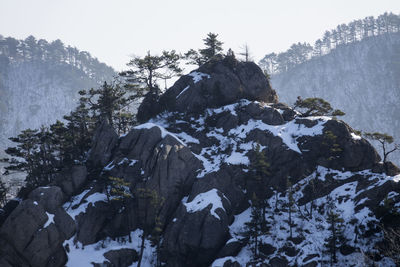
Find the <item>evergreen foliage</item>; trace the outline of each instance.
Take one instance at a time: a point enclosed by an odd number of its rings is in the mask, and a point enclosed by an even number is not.
[[[323,145],[327,148],[329,155],[328,160],[332,160],[338,157],[343,150],[337,142],[337,137],[332,131],[328,130],[325,130],[323,136],[323,140],[322,145]]]
[[[2,180],[0,176],[0,208],[4,206],[6,204],[7,200],[7,194],[9,189]]]
[[[127,65],[132,69],[120,73],[121,76],[126,78],[127,82],[135,86],[138,96],[142,96],[145,91],[158,95],[160,92],[159,85],[156,83],[161,79],[165,81],[181,74],[182,70],[179,66],[179,64],[181,57],[174,49],[170,51],[163,51],[161,55],[151,55],[149,51],[145,57],[134,57]]]
[[[393,137],[385,133],[373,132],[375,133],[365,133],[363,134],[365,138],[375,141],[379,142],[381,146],[383,154],[383,163],[387,162],[388,155],[398,150],[400,150],[400,144],[394,144],[393,148],[392,146],[389,150],[388,145],[393,143],[394,141]]]
[[[267,178],[270,174],[269,167],[270,169],[270,164],[267,160],[265,153],[261,150],[261,146],[258,142],[253,148],[254,158],[250,161],[249,170],[249,174],[247,178],[251,182],[255,183],[255,190],[251,192],[256,193],[257,200],[256,202],[260,209],[262,213],[263,223],[265,223],[266,210],[268,203],[266,196],[267,189],[268,185],[268,181]]]
[[[133,115],[128,110],[128,106],[137,98],[137,94],[132,94],[128,91],[129,87],[125,87],[118,84],[113,84],[111,85],[104,82],[103,86],[97,89],[91,89],[87,92],[84,90],[80,91],[81,99],[83,106],[87,106],[92,113],[92,118],[98,121],[107,121],[109,125],[115,128],[119,134],[126,133],[129,127],[134,124]]]
[[[258,181],[262,181],[264,177],[270,175],[269,169],[270,167],[270,163],[268,162],[264,152],[261,150],[261,146],[258,142],[254,147],[253,145],[253,151],[255,155],[255,160],[251,161],[249,169],[252,171],[250,171],[251,177],[252,179]]]
[[[344,235],[344,221],[338,213],[334,212],[332,205],[333,205],[332,200],[328,200],[329,209],[326,215],[327,217],[326,219],[329,225],[328,230],[330,231],[330,235],[325,239],[325,243],[324,245],[328,254],[330,258],[330,266],[333,266],[337,261],[337,253],[340,247],[346,244],[348,240]]]
[[[288,222],[290,233],[290,237],[292,240],[293,236],[293,227],[294,225],[292,217],[293,216],[293,212],[295,212],[294,205],[295,205],[295,201],[293,195],[293,188],[292,184],[288,178],[287,181],[287,188],[288,200],[287,204],[288,212]]]
[[[63,117],[66,123],[58,121],[48,127],[43,127],[39,130],[27,129],[23,131],[16,137],[9,139],[18,145],[14,147],[9,147],[5,152],[12,157],[8,162],[7,170],[27,172],[26,186],[32,189],[38,186],[46,185],[53,181],[56,175],[64,168],[76,164],[82,164],[86,158],[96,126],[103,120],[107,120],[109,124],[115,127],[118,133],[122,134],[127,132],[129,127],[133,124],[133,115],[125,110],[135,96],[127,96],[128,93],[126,88],[119,85],[110,85],[105,83],[98,89],[92,89],[87,92],[83,90],[79,92],[81,96],[78,107],[68,115]]]
[[[299,96],[298,95],[296,102],[294,103],[294,107],[296,108],[300,108],[305,111],[302,113],[302,117],[313,116],[342,116],[346,114],[340,110],[335,110],[331,107],[330,103],[325,100],[321,98],[309,98],[303,99]]]
[[[223,50],[222,48],[223,42],[222,42],[217,39],[218,35],[219,34],[211,33],[211,32],[206,35],[208,36],[203,40],[205,47],[206,48],[200,49],[197,51],[193,49],[191,49],[187,52],[186,52],[184,56],[188,61],[189,59],[188,64],[194,64],[200,66],[213,58],[217,55]]]
[[[51,62],[57,65],[68,65],[82,71],[95,80],[100,81],[108,80],[110,73],[114,73],[113,69],[105,64],[99,62],[97,58],[93,58],[87,51],[79,51],[76,47],[66,46],[59,40],[56,40],[50,43],[43,39],[37,40],[34,36],[30,35],[24,40],[18,40],[11,37],[4,37],[0,35],[0,62],[7,62],[7,64],[22,62]]]
[[[265,218],[262,211],[263,209],[261,199],[257,198],[256,194],[252,194],[252,198],[251,213],[250,217],[250,221],[245,223],[245,231],[243,232],[243,236],[249,239],[248,243],[252,249],[253,255],[253,259],[257,260],[260,256],[259,250],[261,243],[260,237],[263,235],[268,234],[268,227]]]
[[[109,181],[107,191],[107,196],[108,196],[110,200],[115,200],[115,201],[128,199],[133,197],[132,193],[131,193],[129,188],[130,184],[130,182],[126,182],[123,178],[113,177],[109,176],[111,177],[108,177]]]
[[[261,150],[261,146],[258,143],[253,147],[254,157],[250,162],[248,180],[255,184],[256,191],[251,191],[251,214],[250,216],[251,220],[245,224],[245,229],[243,236],[250,241],[248,241],[252,249],[254,261],[260,257],[259,248],[261,244],[260,236],[268,233],[269,229],[266,219],[266,210],[269,204],[265,194],[267,188],[266,179],[270,174],[269,170],[270,166],[267,160],[265,153]]]
[[[223,43],[217,39],[218,35],[219,34],[211,33],[211,32],[207,34],[207,36],[203,41],[205,45],[205,48],[199,50],[201,56],[207,61],[209,60],[219,53],[223,51],[222,46]]]
[[[386,12],[376,18],[370,16],[363,19],[355,20],[347,24],[343,24],[339,25],[334,29],[325,32],[323,37],[315,41],[314,46],[313,46],[308,43],[298,43],[291,45],[287,51],[278,54],[274,53],[267,54],[264,58],[259,61],[260,67],[270,74],[275,74],[293,69],[296,66],[316,57],[327,54],[334,49],[340,46],[360,41],[366,38],[369,38],[380,35],[400,32],[400,15]]]

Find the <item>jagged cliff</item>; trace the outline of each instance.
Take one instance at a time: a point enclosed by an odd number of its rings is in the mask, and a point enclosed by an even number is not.
[[[273,87],[278,89],[281,100],[286,103],[294,103],[297,96],[308,97],[322,97],[347,114],[343,119],[357,129],[368,132],[385,132],[395,137],[395,142],[400,143],[399,131],[400,127],[400,111],[398,103],[400,96],[400,33],[391,33],[372,37],[368,37],[360,41],[339,46],[326,55],[314,58],[294,67],[288,71],[272,75],[271,80]],[[390,156],[396,163],[400,163],[400,153],[395,153]]]
[[[340,214],[345,223],[344,232],[348,240],[337,252],[339,266],[361,266],[369,260],[380,266],[394,266],[393,261],[381,254],[375,247],[384,237],[378,225],[385,198],[398,203],[400,197],[399,170],[389,163],[384,166],[374,148],[344,122],[327,117],[301,117],[299,113],[279,102],[263,73],[254,63],[237,61],[227,58],[210,62],[180,79],[153,106],[145,99],[140,110],[150,112],[146,122],[133,128],[127,135],[119,136],[104,122],[97,130],[86,164],[66,169],[49,187],[39,187],[21,200],[14,200],[5,207],[0,230],[0,266],[137,266],[141,254],[141,266],[151,266],[161,263],[167,266],[246,266],[250,261],[265,266],[320,266],[329,260],[323,245],[330,232],[327,214],[334,211]],[[252,243],[244,233],[255,203],[255,196],[265,202],[264,217],[269,230],[259,236],[259,258],[253,261]],[[264,156],[267,168],[260,180],[254,170],[260,150]],[[296,210],[287,204],[294,200]]]

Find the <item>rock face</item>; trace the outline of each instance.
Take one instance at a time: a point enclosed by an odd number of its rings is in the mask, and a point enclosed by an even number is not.
[[[327,117],[303,117],[286,105],[279,103],[259,69],[251,63],[242,63],[225,60],[210,63],[182,78],[158,100],[164,111],[146,123],[134,127],[127,135],[120,137],[106,124],[100,125],[95,135],[86,166],[76,166],[63,172],[50,187],[37,188],[10,213],[0,229],[0,264],[15,266],[58,266],[82,264],[97,266],[130,266],[141,259],[141,266],[152,266],[158,262],[173,267],[194,266],[246,266],[251,263],[260,266],[317,266],[321,262],[329,262],[329,256],[321,251],[330,232],[326,214],[332,211],[342,214],[348,240],[337,252],[340,266],[356,265],[365,258],[359,251],[374,251],[375,245],[382,240],[382,234],[376,225],[382,217],[385,199],[393,204],[400,200],[399,170],[390,163],[382,164],[379,156],[370,144],[359,136],[346,123]],[[252,261],[253,239],[245,234],[258,200],[264,203],[264,216],[268,231],[259,235],[259,258],[257,263]],[[391,266],[391,261],[375,255],[376,264]],[[296,208],[291,210],[292,223],[288,223],[290,192]],[[260,164],[264,168],[260,177]]]
[[[97,129],[93,140],[93,144],[90,155],[88,159],[88,165],[93,169],[97,167],[101,167],[105,165],[110,159],[112,155],[112,150],[115,146],[118,141],[118,136],[113,129],[107,122],[103,122]]]
[[[60,207],[64,200],[60,187],[51,187],[49,188],[37,188],[29,195],[29,199],[22,201],[6,220],[0,230],[0,242],[2,245],[0,248],[0,261],[8,262],[12,266],[62,266],[68,260],[63,245],[63,241],[73,236],[75,232],[75,221]]]

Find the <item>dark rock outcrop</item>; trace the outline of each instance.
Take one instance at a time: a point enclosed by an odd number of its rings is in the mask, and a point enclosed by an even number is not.
[[[34,190],[29,194],[28,198],[44,207],[45,210],[50,213],[55,213],[56,209],[64,203],[66,199],[60,187],[55,186],[52,186],[48,187],[39,187]]]
[[[137,129],[133,129],[129,134],[122,138],[119,145],[116,149],[115,157],[112,160],[114,166],[109,172],[111,176],[123,178],[132,183],[132,188],[143,188],[151,192],[155,192],[160,199],[163,199],[163,204],[157,212],[163,225],[165,220],[171,217],[177,206],[180,200],[180,196],[176,193],[178,185],[183,192],[188,192],[193,184],[196,177],[196,172],[200,167],[200,161],[192,154],[190,150],[170,134],[164,135],[158,126],[149,125],[149,128]],[[150,223],[153,217],[149,215],[147,221],[143,218],[144,214],[154,214],[154,208],[143,203],[139,198],[138,203],[137,219],[143,223]]]
[[[324,125],[323,134],[311,137],[306,136],[299,138],[299,146],[302,151],[307,151],[303,153],[306,161],[315,163],[329,168],[340,169],[344,168],[345,170],[356,171],[373,168],[380,160],[380,158],[373,146],[366,140],[361,138],[356,139],[352,137],[353,130],[348,125],[343,122],[335,120],[329,120]],[[304,119],[298,121],[302,124],[306,125],[312,121]]]
[[[247,99],[253,101],[261,101],[271,103],[276,103],[278,99],[276,93],[271,87],[267,78],[259,67],[253,62],[241,62],[227,58],[222,59],[214,59],[187,75],[182,76],[178,81],[161,96],[156,105],[153,94],[148,96],[139,109],[138,117],[142,123],[157,114],[165,110],[192,113],[196,113],[201,112],[207,108],[213,108],[218,107],[236,102],[241,99]]]
[[[112,155],[112,150],[118,142],[118,136],[115,131],[107,122],[103,121],[98,127],[94,135],[93,141],[88,160],[87,159],[87,164],[90,168],[95,169],[100,167],[104,167],[109,161]]]
[[[223,246],[229,237],[229,230],[228,226],[230,221],[228,215],[230,212],[229,202],[218,192],[225,209],[219,208],[215,210],[215,214],[211,214],[209,210],[213,208],[213,204],[208,205],[206,209],[193,212],[188,212],[187,207],[182,202],[175,215],[175,221],[169,224],[165,232],[164,238],[165,238],[164,244],[167,252],[167,257],[178,266],[205,266],[209,264]],[[189,197],[188,202],[192,201]]]
[[[77,194],[85,183],[86,182],[87,174],[87,170],[86,166],[81,165],[77,165],[75,166],[74,166],[69,169],[64,169],[56,178],[54,184],[58,185],[67,196],[70,196],[74,194]]]
[[[112,250],[105,253],[104,256],[109,262],[110,263],[106,263],[106,266],[115,267],[126,267],[131,266],[132,263],[138,260],[138,254],[135,250],[131,249],[122,249],[118,250]]]
[[[76,221],[78,226],[77,236],[77,240],[84,245],[91,244],[97,242],[99,238],[99,233],[102,229],[106,220],[112,213],[112,211],[109,205],[103,202],[98,202],[94,205],[90,204],[87,208],[85,213],[80,214],[76,217]]]
[[[65,240],[71,237],[75,232],[75,223],[69,215],[60,207],[64,200],[64,196],[59,187],[54,186],[50,187],[40,187],[32,191],[27,200],[22,201],[6,220],[0,230],[0,242],[7,243],[0,247],[0,254],[10,255],[18,255],[18,257],[12,257],[7,260],[10,264],[14,266],[24,266],[23,261],[33,267],[48,266],[62,266],[67,260],[66,254],[62,245]],[[3,260],[7,259],[7,255],[4,259]]]
[[[17,207],[7,219],[4,223],[0,230],[0,236],[10,242],[15,249],[20,253],[22,253],[32,239],[37,230],[41,228],[46,222],[48,218],[43,207],[35,203],[31,200],[25,200]]]

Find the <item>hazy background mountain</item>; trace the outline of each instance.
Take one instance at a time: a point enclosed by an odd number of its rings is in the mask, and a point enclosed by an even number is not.
[[[112,80],[115,72],[112,68],[92,57],[89,53],[70,46],[65,46],[59,39],[50,43],[43,39],[37,40],[32,35],[24,40],[17,40],[11,37],[4,38],[0,34],[0,152],[8,143],[8,137],[15,136],[22,130],[28,128],[37,128],[43,125],[48,125],[70,112],[76,104],[79,96],[77,91],[99,86],[103,82]]]
[[[111,81],[116,72],[112,68],[92,57],[89,53],[70,46],[65,46],[59,39],[50,43],[43,39],[37,40],[32,35],[24,40],[18,40],[11,37],[6,38],[0,35],[0,158],[4,156],[4,149],[12,144],[7,138],[19,135],[21,130],[28,128],[37,129],[43,125],[47,126],[66,115],[77,105],[78,90],[95,88],[105,81]],[[15,195],[17,190],[22,183],[25,175],[21,173],[14,173],[4,177],[10,186],[10,195]],[[4,163],[0,163],[0,173],[4,173]]]
[[[387,133],[395,137],[395,142],[400,144],[400,108],[399,104],[400,96],[400,19],[398,15],[385,13],[377,18],[369,17],[346,24],[339,25],[336,29],[326,32],[323,38],[316,41],[314,46],[304,43],[293,44],[289,50],[278,54],[273,53],[266,56],[259,62],[267,72],[271,74],[272,85],[277,91],[281,101],[293,104],[298,96],[307,97],[321,97],[330,102],[334,107],[343,110],[346,114],[343,119],[358,130],[369,132],[375,131]],[[400,153],[396,152],[388,158],[400,164]]]

